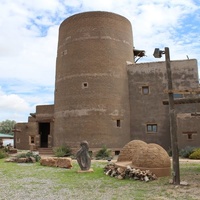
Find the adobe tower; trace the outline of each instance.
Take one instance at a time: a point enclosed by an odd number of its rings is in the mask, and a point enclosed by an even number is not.
[[[71,146],[78,146],[82,140],[87,140],[90,147],[97,147],[101,148],[103,144],[110,147],[108,148],[122,147],[130,141],[130,115],[129,94],[127,70],[126,68],[127,62],[134,62],[133,55],[133,43],[132,28],[130,22],[125,18],[117,14],[106,12],[87,12],[72,16],[63,21],[60,26],[57,56],[55,89],[54,126],[53,142],[55,146],[60,146],[64,144]]]

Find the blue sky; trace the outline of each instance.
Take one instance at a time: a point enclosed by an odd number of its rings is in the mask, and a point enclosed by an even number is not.
[[[59,26],[62,21],[68,17],[74,14],[87,11],[110,11],[124,16],[129,19],[132,24],[134,42],[134,46],[138,49],[145,49],[147,57],[141,58],[139,62],[144,62],[159,61],[152,56],[155,46],[163,49],[167,46],[170,50],[172,60],[178,60],[190,58],[196,58],[200,64],[200,1],[198,0],[134,0],[36,0],[32,1],[16,0],[0,0],[1,5],[0,8],[0,122],[7,119],[14,120],[18,122],[26,122],[30,113],[35,112],[35,106],[45,104],[54,104],[55,67]],[[164,58],[159,59],[164,61]]]

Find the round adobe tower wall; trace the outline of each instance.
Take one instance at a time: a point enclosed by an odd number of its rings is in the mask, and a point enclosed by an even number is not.
[[[104,145],[111,148],[119,147],[123,147],[126,143],[130,141],[130,114],[128,80],[126,66],[127,61],[133,62],[133,40],[131,24],[127,19],[117,14],[105,12],[87,12],[72,16],[63,21],[60,26],[57,56],[55,92],[55,102],[54,115],[55,119],[54,126],[54,146],[59,146],[65,143],[70,146],[79,146],[81,140],[87,140],[91,148],[98,148]]]

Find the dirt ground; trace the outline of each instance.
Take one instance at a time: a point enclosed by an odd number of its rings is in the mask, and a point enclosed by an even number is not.
[[[200,160],[183,159],[179,159],[180,166],[182,163],[187,164],[191,164],[193,163],[195,167],[197,163],[198,165],[199,163],[199,170],[196,172],[193,171],[191,165],[190,166],[191,172],[188,172],[188,171],[184,173],[184,169],[182,172],[180,169],[180,178],[181,184],[179,185],[173,185],[173,184],[168,188],[166,192],[172,194],[176,200],[177,195],[178,196],[180,196],[180,194],[184,194],[185,198],[183,199],[188,199],[187,196],[190,196],[190,200],[192,196],[192,199],[200,199],[200,192],[199,188],[200,184]],[[189,168],[189,165],[188,166]]]

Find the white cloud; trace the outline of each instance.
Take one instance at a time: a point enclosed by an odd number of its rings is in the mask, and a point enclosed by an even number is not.
[[[193,0],[142,0],[83,0],[37,0],[33,1],[15,0],[2,0],[0,8],[0,81],[1,87],[0,94],[3,100],[0,105],[1,117],[18,120],[27,118],[27,113],[35,111],[34,105],[41,104],[52,103],[54,98],[53,93],[55,74],[56,57],[59,25],[65,18],[76,13],[97,10],[113,12],[124,16],[129,19],[132,25],[134,38],[134,47],[146,50],[147,57],[140,60],[140,62],[156,60],[151,56],[155,47],[163,48],[167,45],[170,49],[171,55],[171,59],[185,59],[187,54],[191,58],[196,58],[200,61],[200,38],[199,34],[200,30],[200,17],[199,13],[200,9],[200,3]]]
[[[13,111],[17,111],[18,112],[22,110],[28,110],[29,107],[27,102],[23,101],[25,100],[23,99],[18,96],[14,94],[8,95],[3,94],[3,96],[1,93],[0,99],[1,97],[0,107],[2,112],[4,110],[9,112]]]
[[[1,98],[0,105],[0,109],[1,113],[0,117],[0,121],[3,121],[7,119],[14,120],[18,119],[16,120],[20,121],[21,120],[26,120],[27,117],[28,117],[30,110],[34,109],[33,108],[29,106],[28,102],[27,102],[22,98],[15,94],[10,94],[8,95],[3,92],[0,87],[0,100]],[[24,117],[26,114],[27,116],[26,118]]]

